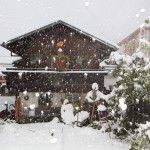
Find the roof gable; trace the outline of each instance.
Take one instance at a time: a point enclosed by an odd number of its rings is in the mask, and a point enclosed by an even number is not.
[[[47,29],[52,28],[55,26],[59,25],[61,26],[65,26],[79,33],[84,35],[88,38],[90,38],[97,41],[98,42],[105,44],[112,48],[116,50],[118,49],[118,47],[112,44],[110,44],[110,43],[96,37],[89,34],[88,33],[81,30],[63,21],[59,20],[57,21],[45,26],[30,32],[26,34],[25,34],[13,39],[6,42],[4,42],[0,45],[8,49],[10,48],[6,47],[11,43],[16,42],[20,40],[25,40],[26,38],[30,38],[28,37],[35,35],[33,34],[37,34]]]

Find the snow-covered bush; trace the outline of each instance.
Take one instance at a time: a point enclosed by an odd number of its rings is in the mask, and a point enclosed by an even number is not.
[[[130,144],[131,146],[130,150],[149,150],[150,148],[150,122],[146,122],[146,124],[140,124],[138,130],[137,128],[137,132],[134,134],[132,134],[124,141]]]
[[[59,123],[60,122],[59,119],[60,118],[54,117],[52,121],[50,122],[53,123]]]
[[[126,139],[127,144],[128,143],[130,143],[131,147],[130,145],[130,150],[146,150],[147,146],[148,148],[149,141],[148,136],[144,133],[140,134],[142,135],[137,134],[133,134]]]
[[[115,85],[113,90],[114,94],[110,101],[110,105],[111,105],[114,112],[114,121],[118,123],[119,127],[118,129],[119,129],[117,133],[122,134],[126,134],[127,132],[128,131],[133,133],[135,129],[139,126],[139,123],[143,123],[147,120],[150,120],[149,116],[148,111],[150,104],[150,59],[145,57],[144,56],[141,52],[133,54],[132,56],[121,55],[117,53],[113,52],[108,60],[109,62],[113,62],[117,65],[114,71],[113,72],[113,76],[117,78],[118,79]]]
[[[87,125],[87,120],[89,117],[89,113],[86,111],[79,111],[81,112],[77,112],[74,118],[75,124],[78,124],[78,126],[83,127],[81,126]]]

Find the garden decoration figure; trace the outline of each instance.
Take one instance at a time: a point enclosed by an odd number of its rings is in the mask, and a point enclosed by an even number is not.
[[[97,102],[103,97],[103,93],[102,93],[98,90],[99,88],[97,83],[93,83],[92,86],[92,90],[88,92],[86,98],[88,101],[90,105],[90,125],[92,123],[93,119],[93,118],[97,118],[98,120],[98,113],[96,107],[97,109]],[[95,110],[96,108],[96,112]]]

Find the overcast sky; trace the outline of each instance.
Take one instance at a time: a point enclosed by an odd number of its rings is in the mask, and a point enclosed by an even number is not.
[[[117,44],[121,40],[126,36],[136,29],[143,23],[145,18],[150,15],[150,0],[0,0],[0,43],[7,41],[11,39],[46,25],[58,20],[62,20],[76,27],[93,35],[103,39]]]

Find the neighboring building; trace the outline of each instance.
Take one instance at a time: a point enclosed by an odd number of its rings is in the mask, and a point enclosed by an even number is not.
[[[11,94],[8,89],[6,85],[6,75],[1,72],[4,71],[5,71],[7,67],[8,68],[13,67],[13,62],[21,58],[19,57],[11,57],[11,55],[10,51],[9,51],[6,49],[0,46],[0,94],[6,96],[4,95],[8,96],[6,95],[11,95]]]
[[[21,109],[21,113],[20,122],[26,122],[30,121],[32,122],[31,118],[37,121],[40,121],[44,118],[49,119],[53,116],[60,116],[60,108],[63,100],[66,98],[73,102],[79,101],[77,102],[83,103],[86,93],[91,90],[92,83],[97,82],[99,85],[100,90],[106,94],[111,91],[104,89],[104,78],[108,73],[108,71],[100,68],[99,63],[106,58],[108,58],[111,52],[117,50],[117,47],[107,42],[97,38],[70,25],[62,21],[58,21],[51,24],[19,37],[3,43],[2,46],[19,56],[23,59],[15,62],[14,66],[18,68],[10,68],[5,71],[8,89],[20,96],[22,105]]]
[[[144,52],[147,57],[150,57],[150,26],[144,26],[141,28],[139,28],[125,38],[117,44],[120,46],[120,49],[123,54],[131,55],[137,51],[140,50]]]

